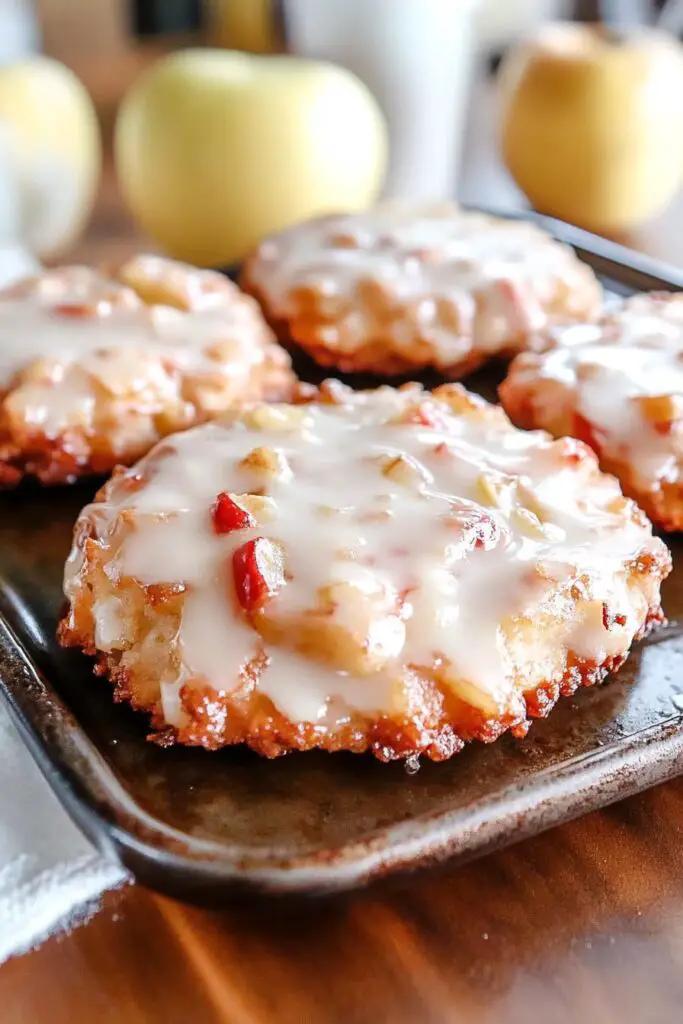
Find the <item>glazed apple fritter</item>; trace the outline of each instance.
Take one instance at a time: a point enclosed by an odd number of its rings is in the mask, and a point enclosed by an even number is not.
[[[64,582],[69,608],[60,627],[60,641],[97,658],[98,671],[114,681],[116,698],[149,713],[158,741],[217,747],[243,742],[267,757],[313,748],[372,752],[383,761],[420,754],[438,760],[449,758],[471,740],[492,741],[507,730],[523,736],[532,717],[545,715],[561,695],[597,682],[623,662],[633,641],[661,619],[659,585],[671,566],[668,552],[637,505],[622,496],[617,481],[599,471],[594,453],[582,442],[514,429],[504,413],[453,383],[428,394],[417,385],[357,393],[332,380],[303,404],[249,404],[214,422],[167,439],[132,469],[119,471],[79,517]]]
[[[117,463],[132,463],[166,435],[204,421],[224,411],[237,399],[288,399],[295,383],[288,356],[276,343],[255,302],[222,275],[153,256],[137,256],[109,273],[82,267],[64,267],[43,272],[0,291],[0,486],[15,486],[24,476],[33,476],[46,484],[66,483],[86,474],[110,472]]]
[[[625,492],[635,498],[656,524],[667,530],[683,529],[683,296],[676,294],[636,295],[588,325],[560,327],[539,340],[546,351],[521,355],[514,361],[500,391],[502,403],[514,422],[523,427],[548,429],[555,436],[570,435],[586,441],[598,455],[602,469],[617,476]]]
[[[537,331],[558,320],[582,320],[598,314],[602,291],[591,269],[565,247],[532,224],[465,212],[449,203],[425,204],[386,202],[364,213],[321,218],[294,227],[266,240],[246,262],[241,284],[258,298],[282,342],[304,350],[319,363],[346,372],[366,372],[383,375],[410,375],[431,367],[454,380],[495,356],[509,356],[526,348]]]

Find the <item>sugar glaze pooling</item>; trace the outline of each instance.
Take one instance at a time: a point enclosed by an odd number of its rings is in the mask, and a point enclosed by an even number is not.
[[[644,517],[624,515],[624,500],[614,479],[595,475],[594,458],[580,445],[514,429],[502,413],[463,392],[461,414],[416,389],[356,393],[332,383],[343,403],[294,406],[253,405],[245,414],[194,429],[161,443],[146,459],[111,483],[104,501],[84,509],[65,575],[65,593],[72,603],[80,586],[84,536],[113,547],[123,537],[106,573],[133,578],[142,586],[180,582],[187,587],[178,636],[180,657],[162,681],[162,708],[168,724],[182,725],[181,687],[202,684],[223,692],[239,684],[245,666],[262,651],[267,658],[252,683],[289,718],[330,727],[353,712],[390,712],[410,705],[410,669],[439,672],[456,694],[488,714],[513,712],[522,699],[515,652],[517,628],[505,629],[516,617],[537,614],[547,599],[554,611],[575,603],[564,584],[584,576],[581,618],[567,613],[563,642],[579,655],[600,662],[624,649],[643,623],[648,609],[629,592],[625,568],[631,560],[663,548]],[[233,552],[255,537],[266,537],[284,550],[287,581],[253,618],[241,610],[230,569]],[[228,492],[258,523],[253,528],[217,536],[211,510],[219,492]],[[102,651],[117,650],[121,610],[116,595],[94,605],[96,645]],[[604,619],[605,603],[618,617],[607,626]]]

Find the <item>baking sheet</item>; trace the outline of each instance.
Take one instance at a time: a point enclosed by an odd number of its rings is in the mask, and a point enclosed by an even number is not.
[[[638,646],[622,671],[605,685],[564,700],[520,742],[507,735],[490,747],[474,744],[446,764],[425,763],[413,774],[402,764],[381,765],[370,756],[308,752],[268,762],[240,748],[211,753],[181,748],[165,750],[146,742],[145,718],[112,701],[109,683],[93,678],[88,660],[55,645],[54,630],[62,604],[61,577],[75,516],[99,486],[95,480],[74,488],[48,491],[32,485],[0,496],[0,687],[44,772],[63,803],[100,848],[118,857],[146,884],[187,898],[215,902],[238,893],[322,893],[351,888],[381,877],[455,857],[470,857],[642,789],[678,772],[683,765],[683,575],[683,547],[674,539],[675,571],[664,586],[664,604],[671,623]],[[573,243],[615,294],[641,288],[683,288],[683,276],[570,227],[550,224],[555,235]],[[496,383],[490,372],[468,380],[469,385],[490,395]],[[301,374],[314,372],[304,363]]]

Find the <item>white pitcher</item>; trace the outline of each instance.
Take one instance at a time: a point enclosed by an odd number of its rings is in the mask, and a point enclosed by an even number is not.
[[[457,189],[461,141],[468,102],[473,50],[472,29],[476,0],[288,0],[285,9],[287,43],[291,52],[340,64],[357,74],[375,94],[388,120],[390,137],[390,163],[384,191],[386,196],[416,199],[436,199],[454,195]]]

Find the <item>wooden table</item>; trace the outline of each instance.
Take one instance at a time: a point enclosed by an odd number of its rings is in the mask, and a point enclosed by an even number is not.
[[[415,878],[389,897],[363,893],[326,905],[305,906],[294,916],[248,917],[243,911],[214,914],[180,905],[133,885],[106,896],[100,911],[86,925],[0,968],[0,1019],[3,1024],[135,1024],[139,1022],[261,1024],[362,1024],[470,1024],[671,1024],[683,1018],[683,778],[464,867]],[[121,209],[109,174],[91,230],[74,255],[87,260],[126,253],[140,244]],[[683,263],[683,203],[628,241],[651,254]],[[470,168],[468,198],[478,198],[471,182],[497,178]],[[479,152],[481,139],[472,139],[471,153]],[[497,202],[490,188],[483,201]]]

